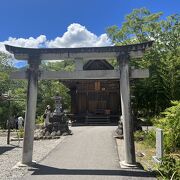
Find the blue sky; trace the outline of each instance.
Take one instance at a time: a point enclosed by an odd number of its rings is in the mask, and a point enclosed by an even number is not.
[[[116,25],[120,25],[123,21],[125,16],[129,13],[135,8],[139,8],[144,7],[148,8],[151,12],[156,12],[163,11],[165,16],[176,13],[180,13],[180,0],[2,0],[0,4],[0,41],[6,40],[9,36],[18,38],[22,37],[27,38],[31,36],[36,37],[42,34],[46,35],[48,39],[52,39],[64,33],[69,25],[73,23],[78,23],[86,27],[90,31],[98,35],[99,35],[105,32],[106,27],[116,24]]]
[[[0,50],[4,50],[3,44],[5,43],[17,46],[32,47],[66,47],[89,46],[96,46],[111,45],[105,33],[108,26],[116,25],[120,26],[124,20],[125,16],[130,13],[133,9],[138,8],[145,7],[152,12],[163,12],[164,14],[162,18],[176,13],[180,13],[180,0],[1,0],[0,5]]]

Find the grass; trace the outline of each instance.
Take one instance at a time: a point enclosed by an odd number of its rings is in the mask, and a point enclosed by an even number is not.
[[[149,144],[149,145],[144,141],[137,141],[136,143],[135,141],[136,154],[136,161],[141,164],[146,171],[152,171],[156,172],[157,178],[158,179],[171,179],[172,176],[174,176],[173,179],[179,179],[178,173],[180,172],[179,170],[177,170],[180,165],[180,150],[178,150],[175,152],[169,154],[165,154],[164,152],[164,157],[168,158],[172,157],[175,159],[176,165],[172,166],[174,165],[168,160],[163,159],[163,165],[155,163],[153,159],[152,158],[156,153],[156,149]],[[145,155],[141,157],[137,156],[137,154],[142,154]]]
[[[140,163],[143,167],[145,170],[150,171],[154,170],[156,165],[153,160],[152,157],[153,155],[154,157],[156,152],[155,148],[153,148],[144,144],[143,141],[138,141],[140,142],[135,142],[136,156],[136,161]],[[145,156],[140,157],[136,155],[140,153],[141,153]]]

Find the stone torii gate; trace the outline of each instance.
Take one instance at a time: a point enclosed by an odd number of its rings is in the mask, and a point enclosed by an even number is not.
[[[149,76],[149,72],[147,69],[143,70],[129,68],[129,62],[130,58],[138,58],[142,57],[144,52],[147,48],[151,47],[153,42],[148,42],[137,44],[122,46],[98,47],[67,48],[26,48],[16,47],[5,45],[7,51],[13,54],[17,60],[28,60],[29,68],[25,71],[12,73],[11,76],[12,79],[28,79],[27,103],[25,121],[23,146],[22,163],[27,165],[32,163],[33,148],[34,132],[35,123],[36,107],[37,100],[38,80],[47,79],[57,79],[55,80],[64,79],[120,79],[120,93],[121,103],[123,122],[124,136],[124,140],[125,158],[122,164],[128,167],[132,167],[136,165],[135,155],[135,151],[133,135],[133,124],[131,116],[130,90],[129,83],[129,78],[145,78]],[[72,72],[58,72],[39,70],[39,66],[42,60],[74,60],[76,64],[76,71]],[[119,63],[119,70],[90,70],[82,71],[82,60],[88,60],[91,59],[116,59]]]

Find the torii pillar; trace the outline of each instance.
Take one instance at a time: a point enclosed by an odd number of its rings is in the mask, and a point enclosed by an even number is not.
[[[135,150],[133,132],[133,123],[131,113],[130,93],[129,76],[129,55],[130,54],[126,53],[121,55],[116,59],[119,61],[120,73],[120,93],[121,103],[123,122],[123,128],[124,144],[124,148],[125,154],[124,161],[120,161],[121,167],[128,167],[130,168],[136,166],[135,154]]]
[[[38,57],[30,57],[28,60],[29,67],[27,71],[28,84],[27,99],[26,113],[25,117],[24,132],[23,149],[22,160],[22,164],[24,164],[28,165],[32,163],[33,148],[34,134],[35,123],[36,111],[37,97],[38,81],[39,65],[41,61],[36,58]]]

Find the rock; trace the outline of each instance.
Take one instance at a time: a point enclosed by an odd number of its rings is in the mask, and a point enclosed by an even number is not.
[[[45,136],[45,129],[43,129],[41,130],[42,136]]]
[[[61,135],[61,131],[59,129],[56,133],[57,136],[60,136]]]
[[[37,129],[43,129],[41,128],[45,125],[41,124],[36,124],[35,127]]]
[[[39,140],[39,137],[35,136],[34,139],[35,140]]]
[[[34,138],[35,140],[42,139],[43,135],[43,133],[41,129],[36,129],[34,133]]]
[[[39,132],[39,129],[35,129],[34,132],[35,133]]]
[[[39,140],[43,139],[43,136],[41,136],[40,135]]]
[[[35,129],[34,134],[35,136],[40,133],[40,129]]]
[[[50,136],[50,135],[49,131],[46,131],[45,136],[46,137]]]
[[[136,155],[138,157],[143,157],[145,155],[143,153],[139,152],[137,152]]]
[[[63,136],[67,136],[68,134],[69,133],[65,132],[61,135]]]
[[[51,134],[52,137],[56,136],[56,132],[54,130]]]
[[[71,130],[68,130],[68,134],[70,135],[74,135],[73,134]]]

